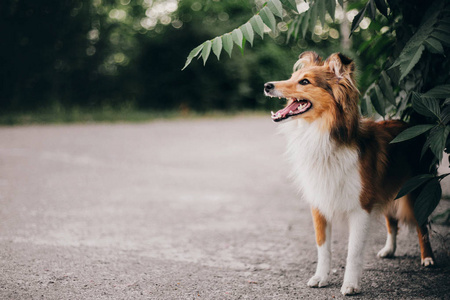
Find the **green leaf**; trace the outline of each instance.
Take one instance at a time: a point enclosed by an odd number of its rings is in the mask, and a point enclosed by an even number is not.
[[[433,119],[439,120],[440,116],[440,109],[438,101],[436,99],[427,97],[422,97],[417,93],[413,92],[412,95],[412,106],[414,110],[421,114],[425,116],[435,118]]]
[[[444,104],[444,108],[442,109],[440,118],[441,118],[443,124],[447,125],[450,121],[450,105],[445,105],[445,102]]]
[[[267,3],[267,7],[271,10],[273,14],[281,18],[283,17],[283,10],[281,2],[278,0],[269,0]]]
[[[427,124],[423,125],[418,125],[408,128],[407,129],[403,131],[398,135],[390,142],[391,144],[401,142],[412,139],[428,131],[434,127],[435,127],[435,125]]]
[[[244,55],[244,48],[246,40],[245,37],[243,37],[242,44],[240,48],[241,54]]]
[[[385,113],[385,102],[380,89],[378,86],[379,85],[374,85],[374,87],[372,91],[371,96],[372,103],[374,107],[378,114],[380,114],[384,119]]]
[[[212,44],[212,49],[214,53],[217,57],[218,60],[220,60],[220,56],[222,48],[222,40],[220,36],[214,38]]]
[[[336,0],[327,0],[325,1],[326,5],[326,8],[333,21],[335,21],[336,2]]]
[[[429,137],[430,141],[430,148],[433,153],[439,161],[441,161],[443,156],[443,151],[444,151],[447,138],[450,132],[450,127],[448,126],[439,126],[436,130],[432,130]]]
[[[250,23],[252,26],[254,31],[261,36],[262,40],[264,37],[264,24],[260,16],[259,15],[255,15],[250,19]]]
[[[292,9],[297,12],[298,12],[297,7],[297,5],[295,0],[281,0],[284,4]]]
[[[446,33],[450,33],[450,25],[442,24],[438,23],[438,27],[437,25],[436,30],[442,31],[442,32]]]
[[[361,100],[359,105],[360,109],[361,115],[366,116],[368,116],[368,111],[366,97],[363,97]]]
[[[226,34],[222,36],[223,47],[225,50],[229,55],[231,57],[233,46],[233,42],[232,35],[229,33]]]
[[[429,148],[430,144],[430,136],[428,136],[422,148],[421,153],[420,160],[422,160],[422,159]]]
[[[431,35],[434,39],[435,38],[444,44],[444,45],[449,46],[450,46],[450,35],[442,32],[440,31],[435,31],[431,33]]]
[[[210,40],[207,41],[203,43],[204,47],[203,47],[201,56],[202,56],[204,64],[205,65],[208,58],[211,50],[211,46],[212,44]]]
[[[314,30],[317,22],[318,8],[318,3],[316,0],[313,4],[312,2],[310,9],[307,11],[310,11],[309,25],[309,29],[311,33],[314,33]]]
[[[231,34],[234,42],[237,45],[241,48],[243,47],[243,35],[240,29],[236,28],[238,29],[234,29]]]
[[[304,15],[304,14],[297,16],[296,21],[297,19],[297,24],[295,25],[294,36],[296,39],[298,36],[298,35],[302,22]]]
[[[420,26],[414,35],[409,39],[404,48],[400,56],[403,54],[408,53],[412,51],[418,47],[423,44],[423,43],[430,35],[433,31],[438,16],[440,12],[437,8],[441,5],[432,5],[426,13],[424,18],[422,21]]]
[[[412,69],[417,63],[420,59],[425,46],[424,47],[424,42],[432,35],[434,26],[438,18],[440,11],[441,4],[436,5],[432,5],[425,14],[424,20],[422,22],[419,28],[416,32],[408,41],[400,54],[394,63],[389,69],[394,68],[392,67],[400,66],[401,75],[398,81],[401,81]]]
[[[401,188],[397,195],[395,199],[396,199],[400,198],[410,193],[432,179],[436,177],[435,176],[431,174],[422,174],[413,177],[406,181]]]
[[[450,98],[450,84],[444,84],[446,85],[441,85],[437,86],[426,92],[426,93],[422,95],[426,97],[441,98]]]
[[[244,36],[246,40],[248,40],[253,47],[253,45],[254,33],[251,24],[248,22],[246,23],[240,27],[240,29]]]
[[[376,16],[376,11],[375,4],[373,0],[369,0],[367,4],[368,5],[367,12],[372,20],[374,20]]]
[[[390,103],[395,106],[396,104],[393,90],[390,79],[385,71],[382,71],[381,74],[381,78],[379,84],[380,87],[383,93],[383,94]]]
[[[407,58],[400,63],[400,67],[401,75],[399,80],[401,81],[408,74],[421,58],[423,51],[425,47],[424,45],[420,45],[417,49],[411,51],[411,53],[407,55]]]
[[[297,28],[298,23],[300,19],[296,17],[292,21],[288,23],[288,28],[286,40],[286,44],[288,44],[291,36],[294,34],[295,28]],[[295,34],[294,37],[296,38]]]
[[[360,11],[358,13],[354,18],[352,21],[351,29],[351,33],[350,36],[359,25],[360,23],[363,19],[365,15],[368,5],[368,3],[367,3],[364,8]]]
[[[302,26],[301,24],[302,32],[302,37],[305,38],[307,30],[308,30],[309,22],[309,20],[311,16],[311,8],[304,13],[304,16],[302,20]]]
[[[364,117],[365,116],[369,117],[373,115],[371,101],[370,96],[366,93],[363,98],[362,98],[360,103],[361,113]]]
[[[326,8],[325,7],[325,0],[316,0],[317,4],[317,6],[318,16],[322,25],[326,24],[325,23]],[[333,2],[331,1],[327,0],[330,2]]]
[[[377,8],[380,12],[382,14],[386,17],[388,16],[387,11],[387,5],[385,1],[386,0],[375,0],[375,3]]]
[[[344,6],[343,2],[345,1],[343,0],[338,0],[339,5],[343,8]]]
[[[420,193],[414,203],[414,214],[419,226],[423,226],[427,222],[428,218],[434,210],[439,203],[442,195],[442,190],[440,184],[441,183],[437,180],[432,180],[425,185]]]
[[[259,14],[264,23],[265,24],[273,31],[275,31],[276,27],[276,22],[275,18],[273,14],[267,6],[265,6],[260,12]]]
[[[425,39],[425,44],[427,48],[431,53],[442,54],[444,53],[444,50],[442,44],[436,39],[432,37],[429,37],[426,41]]]
[[[188,56],[185,64],[183,68],[181,69],[183,70],[189,65],[193,58],[197,56],[200,52],[204,46],[204,44],[202,44],[198,46],[191,51]]]

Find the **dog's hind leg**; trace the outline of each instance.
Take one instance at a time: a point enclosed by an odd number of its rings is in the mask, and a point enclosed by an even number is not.
[[[393,217],[386,215],[385,218],[386,218],[387,236],[386,243],[384,247],[378,252],[377,256],[381,258],[390,258],[394,256],[396,248],[396,241],[398,229],[398,220]]]
[[[429,239],[429,235],[427,226],[426,224],[422,226],[417,226],[417,230],[418,234],[421,253],[421,262],[422,266],[429,267],[434,265],[434,256],[431,247]]]
[[[314,276],[308,281],[307,285],[311,287],[323,287],[328,285],[328,281],[331,265],[331,225],[320,212],[316,209],[312,207],[312,213],[314,226],[315,230],[317,247],[318,253],[318,261],[316,271]]]
[[[364,252],[365,244],[370,225],[370,214],[364,210],[359,209],[349,213],[349,230],[350,232],[348,246],[348,252],[345,272],[344,277],[344,282],[341,288],[341,293],[344,295],[349,295],[361,293],[360,282],[363,266]]]
[[[431,247],[429,237],[428,229],[426,224],[421,226],[418,225],[414,215],[414,211],[413,209],[415,200],[420,190],[407,195],[404,201],[400,202],[399,208],[400,208],[398,216],[407,224],[414,224],[416,225],[421,253],[421,264],[426,267],[432,266],[435,264],[434,257]],[[403,198],[398,200],[396,201],[403,200]]]

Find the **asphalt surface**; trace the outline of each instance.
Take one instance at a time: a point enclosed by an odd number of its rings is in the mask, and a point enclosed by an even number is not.
[[[320,299],[343,298],[339,292],[345,265],[347,234],[345,222],[341,221],[333,225],[333,270],[329,287],[319,289],[307,288],[306,281],[313,275],[316,264],[316,251],[310,211],[288,178],[289,167],[283,155],[285,144],[269,117],[238,117],[226,119],[206,119],[152,122],[145,124],[21,126],[17,127],[0,127],[0,299]],[[377,251],[383,247],[385,239],[384,221],[378,217],[373,223],[364,266],[363,293],[352,299],[450,299],[449,227],[433,225],[432,243],[438,265],[430,269],[421,268],[416,230],[400,229],[396,258],[384,260],[376,258]],[[441,201],[438,212],[450,206],[449,201]]]

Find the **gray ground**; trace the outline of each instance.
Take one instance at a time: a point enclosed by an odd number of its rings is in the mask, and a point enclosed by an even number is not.
[[[333,272],[330,287],[312,290],[305,285],[315,268],[316,256],[313,229],[309,210],[287,178],[289,167],[283,157],[285,144],[269,117],[239,117],[219,120],[164,121],[135,125],[89,125],[0,127],[0,299],[7,299],[317,299],[342,298],[339,291],[343,276],[346,251],[347,232],[344,221],[333,227]],[[435,225],[432,241],[439,266],[431,269],[421,269],[418,244],[414,230],[401,230],[396,259],[381,260],[374,257],[384,243],[384,222],[379,218],[373,222],[371,239],[368,244],[363,279],[364,294],[351,298],[404,299],[450,299],[450,262],[447,249],[449,228]],[[449,201],[442,201],[439,210],[449,206]]]

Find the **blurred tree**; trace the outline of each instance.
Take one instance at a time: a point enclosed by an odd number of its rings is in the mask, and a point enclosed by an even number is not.
[[[180,73],[186,53],[197,43],[231,30],[252,16],[255,11],[255,1],[169,0],[63,0],[59,1],[5,0],[0,3],[0,22],[2,46],[0,50],[1,75],[0,96],[1,115],[16,111],[25,112],[35,110],[107,107],[119,108],[126,107],[159,110],[189,110],[204,111],[213,109],[226,110],[268,108],[273,109],[277,104],[266,101],[260,91],[262,83],[268,78],[288,76],[292,65],[301,49],[313,48],[324,54],[329,47],[338,48],[338,39],[308,37],[286,46],[286,35],[280,34],[287,30],[286,23],[271,35],[273,39],[254,41],[259,46],[244,55],[235,47],[235,57],[232,61],[222,53],[225,64],[214,63],[205,68],[198,65]]]
[[[273,75],[285,76],[289,74],[299,48],[298,46],[280,47],[284,42],[284,38],[265,41],[258,41],[259,47],[243,56],[238,54],[239,50],[235,49],[236,55],[235,59],[230,60],[225,57],[226,63],[222,64],[215,62],[205,68],[198,64],[183,72],[179,72],[184,61],[184,54],[197,43],[213,36],[230,30],[251,16],[254,3],[250,2],[233,0],[219,2],[188,0],[179,2],[179,7],[174,16],[178,28],[164,27],[164,33],[147,40],[141,58],[137,63],[141,68],[141,75],[148,86],[139,103],[140,107],[155,108],[192,109],[202,111],[210,109],[232,110],[248,108],[274,107],[272,103],[267,104],[260,90],[265,77],[269,72]],[[232,14],[234,18],[230,19],[228,13]]]
[[[84,7],[82,1],[25,1],[5,0],[0,3],[1,51],[0,57],[2,90],[0,94],[2,106],[2,111],[11,109],[32,108],[50,105],[55,95],[59,95],[62,101],[66,98],[65,94],[68,90],[67,85],[71,85],[71,80],[62,80],[70,71],[71,79],[75,79],[82,84],[87,76],[81,75],[85,71],[83,58],[87,42],[85,36],[89,22],[88,8]]]

